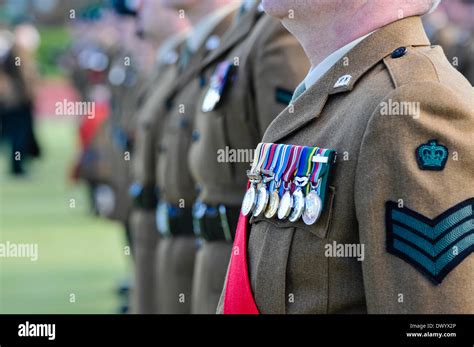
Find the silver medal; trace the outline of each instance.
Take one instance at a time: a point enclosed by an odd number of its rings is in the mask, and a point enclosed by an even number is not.
[[[254,185],[252,184],[245,194],[241,210],[242,214],[245,216],[249,215],[253,210],[255,208],[256,202],[256,189]]]
[[[216,105],[217,105],[221,98],[221,96],[218,91],[214,88],[210,87],[205,96],[203,102],[201,109],[204,113],[210,112],[214,110]]]
[[[303,193],[301,189],[297,189],[293,194],[293,209],[288,219],[289,219],[290,222],[295,222],[300,219],[303,213],[305,206],[305,199]]]
[[[293,198],[289,190],[287,190],[284,194],[280,202],[278,210],[278,217],[280,220],[285,219],[287,218],[291,211],[291,210],[293,203]]]
[[[305,198],[305,208],[302,217],[303,220],[306,225],[313,225],[319,218],[322,211],[322,201],[316,191],[312,190]]]
[[[276,214],[278,210],[280,200],[279,195],[277,190],[274,190],[270,195],[269,202],[265,213],[265,217],[269,219],[273,218]]]
[[[253,213],[253,216],[257,217],[262,214],[265,210],[267,206],[269,198],[269,194],[265,186],[263,185],[258,189],[258,193],[256,205],[255,209]]]

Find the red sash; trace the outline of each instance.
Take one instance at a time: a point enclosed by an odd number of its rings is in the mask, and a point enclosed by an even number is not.
[[[259,314],[252,292],[248,273],[247,250],[247,238],[248,218],[241,214],[240,214],[231,256],[229,272],[227,278],[224,302],[224,314]]]

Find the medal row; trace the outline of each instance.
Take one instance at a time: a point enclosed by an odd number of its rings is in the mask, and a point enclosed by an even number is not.
[[[324,148],[270,143],[260,143],[257,147],[251,168],[247,173],[250,183],[244,198],[241,211],[244,216],[252,215],[256,217],[263,215],[267,218],[277,218],[281,220],[288,219],[291,223],[302,219],[305,224],[310,225],[314,224],[319,218],[323,209],[324,202],[323,198],[327,184],[328,168],[332,163],[335,152]]]

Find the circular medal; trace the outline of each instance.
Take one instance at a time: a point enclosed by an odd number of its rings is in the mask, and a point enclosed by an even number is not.
[[[265,217],[271,219],[269,218],[273,218],[276,214],[278,210],[280,200],[279,195],[277,190],[274,190],[271,194],[270,196],[268,205],[265,213]]]
[[[251,186],[247,191],[244,197],[241,210],[242,214],[245,216],[249,215],[250,212],[255,208],[256,200],[256,190],[253,184]]]
[[[310,225],[314,224],[319,218],[322,211],[322,202],[316,191],[312,190],[305,198],[305,207],[304,212],[302,218],[305,224]]]
[[[257,200],[254,212],[253,213],[254,216],[257,217],[262,214],[265,210],[267,206],[269,198],[269,194],[265,186],[263,186],[258,189],[258,193]]]
[[[289,190],[287,190],[284,194],[280,202],[278,210],[278,217],[279,219],[283,219],[287,218],[291,211],[291,210],[293,203],[293,199],[291,194]]]
[[[305,206],[305,198],[301,189],[297,189],[293,194],[293,209],[289,217],[290,222],[295,222],[300,219],[303,213]]]

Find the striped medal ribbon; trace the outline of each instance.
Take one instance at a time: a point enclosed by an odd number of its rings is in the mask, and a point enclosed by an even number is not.
[[[291,179],[294,175],[296,168],[298,162],[303,148],[302,146],[292,146],[289,160],[283,176],[283,181],[282,188],[284,191],[283,195],[280,201],[280,204],[278,210],[278,218],[281,220],[286,219],[289,215],[293,206],[293,198],[291,192]]]
[[[315,152],[316,152],[316,148],[312,147],[304,147],[303,151],[302,151],[293,182],[296,188],[293,193],[293,210],[288,218],[291,222],[295,222],[299,220],[304,212],[305,204],[305,197],[303,193],[303,188],[308,184],[310,171],[312,164],[312,158]]]
[[[271,144],[269,149],[262,170],[261,168],[262,182],[258,191],[257,204],[253,214],[256,217],[260,216],[266,209],[269,201],[270,195],[267,189],[267,183],[272,181],[275,175],[273,170],[274,170],[279,157],[282,146],[275,144]]]
[[[270,219],[274,217],[277,213],[279,207],[280,199],[279,190],[281,183],[281,179],[288,162],[290,155],[292,146],[290,145],[279,144],[277,148],[278,153],[276,156],[277,160],[272,162],[272,166],[271,169],[274,173],[273,178],[270,182],[269,186],[269,190],[270,194],[268,206],[265,212],[265,217]]]
[[[247,190],[244,197],[241,209],[241,213],[245,216],[249,215],[255,207],[256,203],[256,184],[261,180],[260,176],[257,171],[257,167],[263,152],[263,143],[259,143],[254,153],[254,158],[251,168],[247,173],[247,175],[250,181],[250,186]]]
[[[308,225],[313,225],[319,218],[321,214],[322,210],[322,201],[320,197],[320,191],[321,181],[320,174],[322,170],[324,163],[320,162],[314,162],[312,166],[311,176],[310,176],[308,188],[310,191],[305,198],[305,208],[302,217],[303,222]],[[324,156],[326,153],[326,149],[318,148],[315,154],[316,156],[319,155]]]

